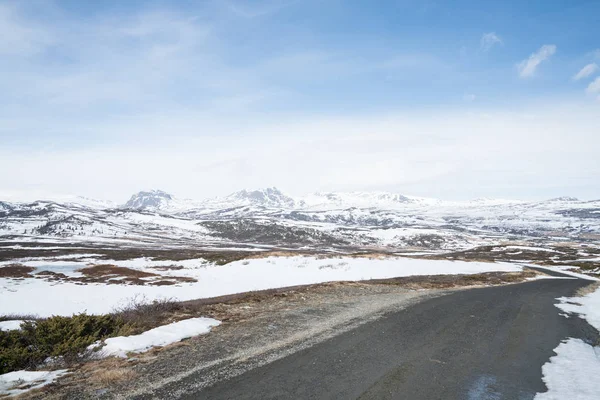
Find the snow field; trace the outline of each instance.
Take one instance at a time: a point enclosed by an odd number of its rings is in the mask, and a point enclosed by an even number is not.
[[[185,283],[169,286],[147,286],[92,284],[83,285],[66,281],[51,282],[40,279],[17,280],[9,278],[0,278],[0,314],[34,314],[44,318],[53,315],[71,315],[75,313],[102,314],[110,312],[135,296],[145,296],[148,300],[167,298],[181,301],[289,286],[312,284],[335,281],[352,281],[423,275],[458,274],[472,274],[495,271],[518,272],[522,270],[520,266],[508,263],[491,263],[399,258],[374,259],[345,257],[321,259],[313,257],[270,257],[266,258],[242,260],[219,266],[207,263],[203,260],[161,261],[159,265],[183,265],[183,270],[161,272],[154,269],[150,271],[167,275],[189,276],[198,280],[194,283]],[[144,270],[147,265],[143,258],[115,263],[120,266]]]

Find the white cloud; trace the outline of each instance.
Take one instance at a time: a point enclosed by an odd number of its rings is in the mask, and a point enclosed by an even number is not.
[[[9,4],[0,4],[0,56],[28,56],[37,53],[47,46],[54,44],[54,39],[52,35],[40,28],[34,24],[27,24],[22,21],[16,8]]]
[[[6,92],[11,93],[10,110],[0,102],[0,118],[14,118],[35,114],[38,119],[55,119],[61,115],[73,123],[79,118],[92,117],[105,111],[103,107],[119,110],[119,114],[138,113],[153,109],[160,113],[182,105],[198,107],[203,111],[237,105],[249,108],[255,102],[261,102],[277,91],[272,85],[245,65],[233,65],[226,60],[219,34],[222,27],[186,14],[150,8],[138,14],[99,17],[81,22],[57,11],[52,21],[35,21],[23,10],[8,8],[0,4],[0,87]],[[43,56],[29,57],[35,54],[59,54],[66,62],[46,61]]]
[[[293,103],[293,83],[318,82],[365,72],[370,76],[410,76],[426,70],[449,79],[443,72],[452,70],[433,55],[419,54],[369,53],[360,47],[355,53],[299,46],[274,51],[264,56],[243,58],[237,43],[230,44],[232,24],[199,11],[200,19],[184,13],[144,9],[143,14],[91,17],[83,23],[57,11],[50,20],[33,21],[0,5],[0,87],[5,95],[0,106],[0,172],[1,190],[35,189],[123,200],[138,188],[159,187],[185,197],[201,197],[227,193],[242,187],[276,186],[299,193],[315,190],[378,189],[444,197],[469,197],[536,193],[542,184],[560,186],[557,195],[562,195],[578,179],[586,190],[598,190],[599,174],[592,151],[599,146],[596,132],[588,133],[599,122],[576,108],[573,113],[550,107],[516,114],[491,110],[475,114],[455,110],[416,112],[356,116],[350,111],[338,117],[319,111],[306,116],[298,111],[278,110],[280,96]],[[237,18],[240,24],[261,23],[256,21]],[[44,59],[45,52],[60,57]],[[466,102],[476,97],[467,92]],[[248,16],[261,14],[254,9]],[[511,191],[490,193],[483,190]]]
[[[471,93],[468,93],[463,95],[463,100],[468,101],[466,102],[471,102],[475,101],[476,97],[476,95]]]
[[[594,153],[600,144],[595,128],[600,122],[596,107],[577,105],[571,107],[550,105],[523,108],[517,112],[505,111],[461,112],[454,110],[369,115],[337,118],[299,116],[271,119],[267,122],[252,118],[240,123],[207,120],[191,111],[163,116],[143,116],[127,121],[112,121],[89,128],[102,132],[109,132],[117,138],[93,147],[75,148],[54,147],[44,150],[3,146],[0,150],[0,169],[12,172],[0,175],[0,187],[4,190],[33,189],[58,193],[70,193],[123,201],[139,188],[158,187],[183,197],[200,198],[224,194],[246,187],[277,186],[284,190],[298,194],[318,190],[386,190],[446,198],[470,198],[482,196],[549,197],[563,193],[583,197],[598,196],[600,169]],[[211,132],[211,136],[197,136],[198,128]],[[130,134],[129,141],[119,137]]]
[[[600,77],[597,77],[596,79],[589,84],[586,90],[587,93],[594,95],[598,95],[599,100],[600,98]]]
[[[537,68],[542,62],[546,60],[553,55],[556,51],[556,45],[543,45],[538,51],[530,55],[530,57],[518,64],[518,68],[520,77],[525,78],[532,77],[535,73]]]
[[[573,76],[573,80],[578,80],[586,78],[590,76],[600,69],[596,63],[590,63],[583,67],[577,74]]]
[[[502,39],[493,32],[489,32],[491,33],[485,33],[481,38],[480,42],[480,46],[483,51],[487,51],[491,50],[494,45],[499,44],[497,45],[502,45],[503,43]]]
[[[139,13],[116,15],[101,15],[81,21],[56,9],[51,20],[35,21],[24,9],[3,7],[0,0],[0,86],[3,92],[11,93],[10,109],[0,102],[0,120],[21,118],[27,125],[34,114],[39,119],[55,120],[61,116],[75,126],[78,118],[93,118],[107,107],[121,114],[154,112],[165,113],[183,107],[197,108],[202,113],[227,110],[236,115],[274,104],[278,107],[283,97],[290,103],[301,96],[302,84],[381,71],[390,74],[404,70],[419,71],[444,68],[444,64],[429,54],[392,54],[388,52],[366,58],[360,51],[350,52],[311,48],[300,50],[293,46],[278,51],[252,54],[247,61],[243,56],[232,56],[239,52],[236,44],[231,44],[226,37],[232,29],[231,21],[210,9],[197,11],[201,17],[168,9],[145,8]],[[58,54],[60,61],[20,54],[2,58],[2,52],[17,48],[22,53]],[[290,5],[290,1],[267,0],[253,5],[258,9],[273,10]],[[0,136],[6,129],[6,125],[0,125]],[[13,32],[12,36],[3,33],[8,30]],[[42,38],[54,38],[46,42]]]

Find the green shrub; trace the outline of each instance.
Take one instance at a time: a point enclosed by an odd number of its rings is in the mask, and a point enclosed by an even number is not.
[[[21,330],[0,331],[0,374],[21,369],[32,368],[40,364],[49,357],[61,357],[67,363],[78,361],[87,353],[87,348],[95,342],[113,336],[129,335],[133,330],[132,325],[127,323],[120,317],[112,315],[103,315],[99,316],[80,314],[69,317],[55,316],[44,320],[24,322],[21,326]]]

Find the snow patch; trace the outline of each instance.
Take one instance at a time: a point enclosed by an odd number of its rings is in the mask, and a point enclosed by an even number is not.
[[[0,331],[19,330],[20,330],[21,323],[26,322],[23,320],[11,320],[7,321],[0,321]]]
[[[1,375],[0,376],[0,396],[6,395],[11,396],[22,394],[30,390],[40,388],[51,383],[68,372],[67,370],[45,371],[22,371],[15,371]]]
[[[535,400],[560,400],[564,399],[577,400],[588,400],[598,399],[600,391],[600,382],[597,377],[600,376],[600,348],[590,345],[579,339],[570,338],[560,344],[554,351],[558,354],[552,358],[542,367],[543,378],[549,392],[536,394]],[[573,313],[579,314],[600,332],[600,288],[585,296],[569,298],[565,297],[559,298],[560,304],[555,305],[567,314],[561,314],[567,318]]]
[[[579,339],[571,338],[560,344],[554,351],[558,354],[552,357],[542,368],[543,380],[548,388],[548,392],[536,394],[535,400],[597,400],[600,392],[600,381],[598,377],[600,373],[600,348],[591,346]]]
[[[210,332],[211,328],[220,325],[220,321],[210,318],[205,318],[201,317],[188,319],[155,328],[138,335],[110,338],[105,340],[105,345],[100,352],[104,356],[109,356],[126,357],[128,353],[137,353],[146,351],[153,347],[162,346],[178,342],[184,339]],[[89,347],[94,348],[95,344]]]
[[[563,297],[559,298],[560,303],[555,306],[567,313],[576,313],[581,315],[581,317],[586,319],[590,325],[594,326],[600,332],[600,288],[591,293],[581,297]]]
[[[600,279],[584,274],[571,271],[569,269],[575,269],[578,267],[570,266],[542,266],[535,264],[528,264],[528,266],[534,267],[540,269],[545,269],[550,271],[559,272],[563,274],[586,280],[595,281],[600,281]]]

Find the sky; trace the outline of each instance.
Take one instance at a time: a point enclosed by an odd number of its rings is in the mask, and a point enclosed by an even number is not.
[[[275,186],[295,196],[315,191],[389,191],[403,194],[461,200],[481,197],[542,199],[568,195],[588,199],[600,199],[600,1],[555,0],[517,1],[316,0],[88,1],[0,1],[0,197],[69,194],[122,202],[139,189],[162,189],[177,196],[196,199],[224,195],[237,190]]]

